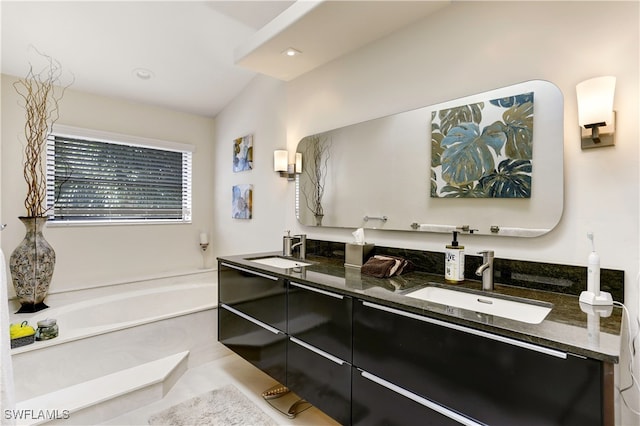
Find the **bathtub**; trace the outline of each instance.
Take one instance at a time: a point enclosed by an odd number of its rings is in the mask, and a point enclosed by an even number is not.
[[[76,300],[63,304],[51,303],[52,307],[35,314],[27,320],[35,327],[38,321],[48,318],[56,318],[60,333],[56,338],[35,343],[11,350],[14,369],[17,402],[30,398],[184,351],[189,351],[188,367],[193,367],[212,360],[224,354],[217,340],[217,285],[212,272],[209,282],[183,282],[172,284],[133,286],[134,290],[126,290],[128,286],[118,286],[117,291],[107,289],[98,297],[94,291],[89,298],[74,294]],[[22,314],[19,319],[26,319]]]
[[[51,308],[40,312],[28,319],[29,324],[36,326],[37,322],[49,318],[56,318],[60,333],[57,338],[14,349],[14,353],[33,350],[52,345],[60,344],[73,340],[86,338],[99,334],[111,332],[148,323],[211,309],[217,306],[217,287],[211,283],[196,283],[192,284],[182,284],[124,292],[73,303],[57,308]]]

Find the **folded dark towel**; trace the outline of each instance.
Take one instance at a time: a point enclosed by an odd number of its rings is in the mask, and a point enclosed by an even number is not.
[[[367,262],[361,267],[361,273],[367,275],[379,278],[386,278],[402,274],[404,272],[408,272],[413,270],[413,264],[409,261],[400,257],[384,255],[375,255],[367,260]]]

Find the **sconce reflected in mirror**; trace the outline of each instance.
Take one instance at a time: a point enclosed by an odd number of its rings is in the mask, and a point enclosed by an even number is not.
[[[579,122],[581,129],[581,145],[582,149],[610,146],[615,145],[615,113],[613,109],[613,103],[615,88],[616,78],[612,76],[604,76],[587,80],[580,83],[576,86],[578,105]]]
[[[281,177],[284,177],[291,181],[295,180],[295,175],[302,173],[302,153],[295,153],[295,162],[290,164],[288,162],[289,155],[287,150],[274,150],[274,171],[279,173]]]

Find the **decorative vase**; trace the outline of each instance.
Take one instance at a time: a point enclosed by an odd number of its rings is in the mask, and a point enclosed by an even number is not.
[[[43,301],[47,295],[55,264],[55,252],[43,235],[42,230],[48,217],[19,217],[26,229],[26,235],[10,256],[10,270],[16,294],[21,306],[17,313],[36,312],[48,307]]]
[[[322,214],[316,214],[315,217],[315,222],[316,226],[322,226],[322,222],[324,215]]]

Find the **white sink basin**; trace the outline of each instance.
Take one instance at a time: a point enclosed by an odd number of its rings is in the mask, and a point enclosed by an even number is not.
[[[532,324],[538,324],[542,322],[551,311],[551,307],[498,298],[437,287],[430,286],[405,294],[409,297],[467,310],[488,314]]]
[[[310,263],[306,263],[301,261],[290,259],[275,256],[271,257],[252,259],[247,259],[253,262],[261,264],[278,268],[287,269],[300,267],[312,265]]]

